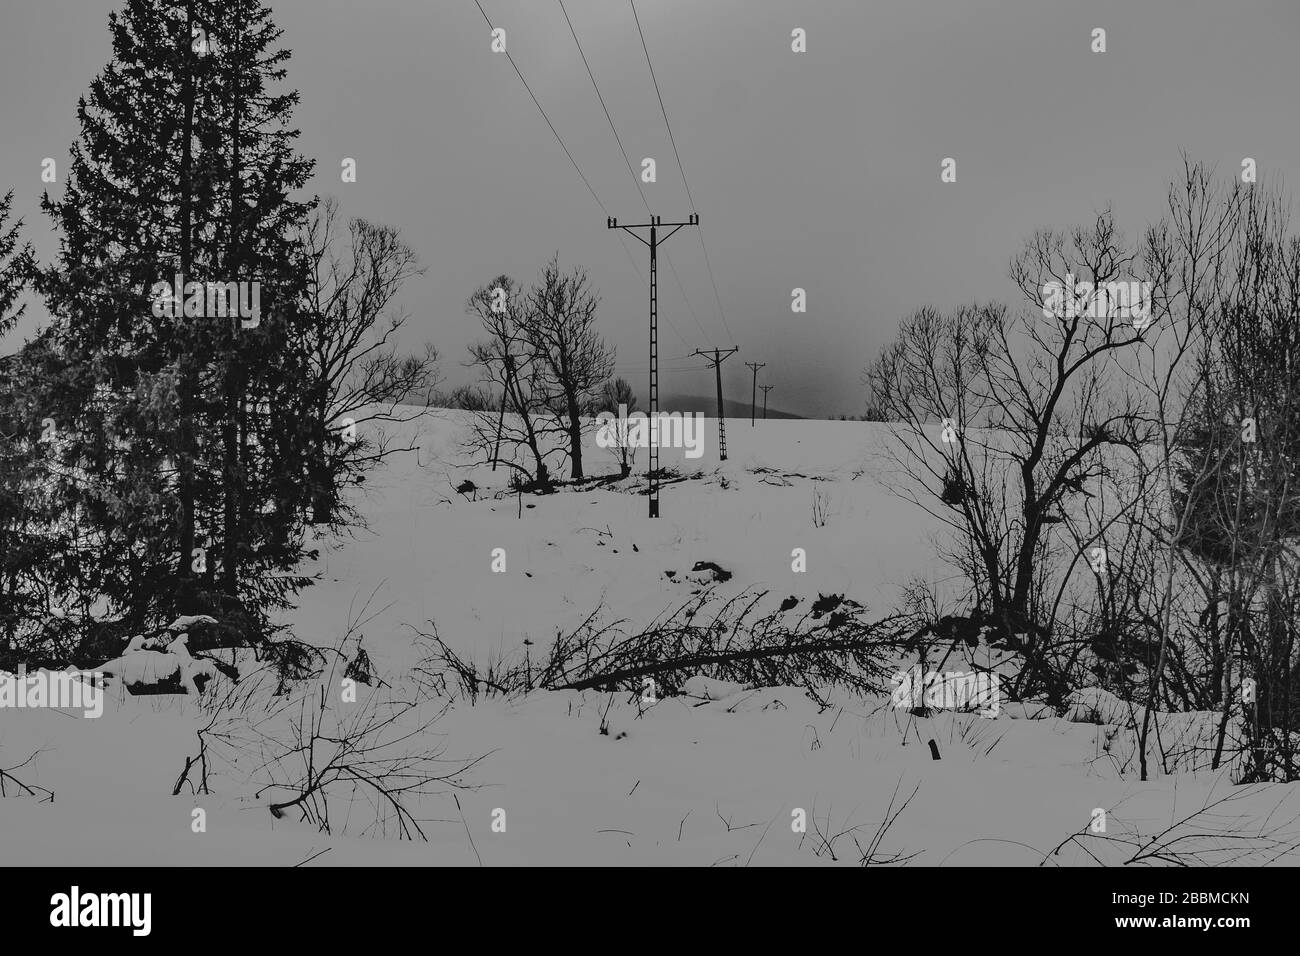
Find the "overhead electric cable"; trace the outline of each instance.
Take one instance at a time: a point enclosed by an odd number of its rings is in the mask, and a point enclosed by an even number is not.
[[[696,208],[671,126],[645,38],[636,9],[634,0],[629,0],[643,48],[655,90],[681,176],[692,213],[696,214]],[[697,229],[701,244],[705,262],[724,329],[733,344],[735,340],[729,328],[701,228]]]

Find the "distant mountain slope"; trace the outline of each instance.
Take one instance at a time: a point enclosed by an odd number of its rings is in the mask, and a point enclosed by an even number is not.
[[[701,412],[711,417],[716,415],[716,398],[677,394],[660,395],[659,407],[661,411],[690,413]],[[726,418],[750,418],[750,403],[724,399],[724,407]],[[778,410],[769,404],[767,415],[768,419],[803,419],[804,416]],[[757,406],[756,417],[763,418],[763,409],[761,401]],[[638,393],[638,402],[644,407],[644,399]]]

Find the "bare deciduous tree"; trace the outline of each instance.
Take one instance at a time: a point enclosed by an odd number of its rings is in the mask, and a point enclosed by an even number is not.
[[[547,420],[543,371],[521,332],[526,319],[527,300],[519,284],[503,274],[476,291],[467,302],[466,311],[479,319],[487,338],[470,346],[472,363],[478,367],[486,383],[501,390],[502,400],[499,411],[484,409],[473,416],[471,444],[488,463],[506,465],[540,488],[548,488],[552,481],[548,459],[558,452],[550,446],[548,434],[552,427]],[[515,452],[524,448],[532,467],[518,461]],[[510,454],[502,456],[502,445]]]
[[[1058,530],[1078,498],[1107,477],[1106,451],[1136,448],[1142,440],[1142,415],[1121,374],[1119,354],[1143,341],[1142,324],[1131,321],[1132,303],[1113,302],[1104,291],[1130,280],[1135,254],[1127,250],[1108,210],[1087,227],[1036,234],[1012,263],[1010,274],[1029,304],[1014,315],[1001,305],[963,306],[947,316],[925,307],[903,322],[897,339],[867,372],[873,405],[894,423],[890,452],[905,478],[900,492],[958,531],[962,549],[957,558],[970,575],[977,604],[988,606],[1004,630],[1006,643],[1025,658],[1019,692],[1038,689],[1059,703],[1068,691],[1062,657],[1051,642],[1063,581],[1085,556],[1079,542]]]
[[[586,272],[579,267],[563,273],[555,256],[544,267],[539,283],[531,291],[521,331],[537,366],[544,374],[539,378],[545,391],[543,403],[550,411],[567,439],[571,479],[583,479],[582,439],[584,418],[592,413],[598,389],[613,371],[614,356],[595,329],[598,296],[591,290]]]
[[[488,338],[471,346],[472,363],[480,369],[485,383],[504,397],[495,416],[485,410],[474,416],[472,444],[489,462],[506,464],[540,487],[547,488],[552,482],[551,459],[569,459],[571,479],[584,478],[582,443],[585,421],[597,409],[599,389],[612,372],[614,357],[595,328],[598,300],[581,268],[563,273],[556,258],[551,258],[534,287],[524,291],[511,277],[502,275],[474,293],[467,304],[468,313],[478,318]],[[532,468],[520,463],[516,451],[522,449]]]
[[[1211,170],[1184,157],[1182,175],[1169,189],[1165,216],[1130,250],[1106,210],[1089,228],[1037,233],[1012,263],[1011,275],[1031,307],[1013,318],[1000,306],[966,307],[947,315],[923,308],[903,323],[898,338],[867,372],[873,400],[894,424],[889,452],[903,476],[897,490],[958,531],[956,560],[967,574],[977,606],[989,605],[1025,662],[1012,694],[1044,692],[1056,703],[1090,673],[1126,701],[1143,780],[1153,733],[1166,773],[1169,754],[1159,737],[1162,711],[1220,709],[1212,766],[1219,766],[1230,717],[1243,717],[1244,780],[1291,779],[1296,775],[1292,729],[1300,712],[1297,612],[1300,608],[1300,510],[1293,465],[1300,448],[1300,240],[1288,233],[1285,201],[1259,187],[1217,183]],[[1145,286],[1137,297],[1114,293],[1133,281]],[[1243,691],[1248,676],[1257,697]]]
[[[394,340],[408,316],[390,311],[390,304],[406,280],[421,273],[415,254],[401,239],[397,229],[358,219],[348,221],[346,241],[340,236],[337,201],[327,198],[305,228],[302,241],[311,263],[311,278],[307,294],[311,322],[298,344],[316,382],[310,415],[316,429],[308,468],[313,522],[332,522],[342,486],[354,481],[366,466],[399,451],[412,450],[391,445],[381,429],[364,429],[366,423],[403,422],[419,414],[400,407],[411,398],[436,385],[438,354],[431,344],[419,354],[401,355]]]
[[[638,402],[630,383],[620,377],[606,381],[602,389],[597,410],[617,415],[622,411],[625,415],[637,410]],[[621,478],[628,477],[635,462],[636,448],[626,441],[626,432],[618,431],[619,442],[613,451],[619,462]]]

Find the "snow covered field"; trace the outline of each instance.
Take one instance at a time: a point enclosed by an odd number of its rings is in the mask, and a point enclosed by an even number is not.
[[[1098,862],[1295,863],[1300,831],[1297,785],[1234,787],[1230,768],[1210,773],[1203,753],[1214,715],[1164,715],[1165,749],[1184,754],[1139,783],[1122,706],[1099,691],[1077,693],[1070,713],[1005,702],[996,718],[944,711],[915,719],[884,695],[870,699],[836,691],[820,704],[798,689],[694,680],[680,696],[640,700],[636,694],[562,691],[451,702],[416,742],[437,749],[461,785],[419,800],[424,843],[366,831],[375,814],[364,793],[333,805],[328,835],[290,810],[273,817],[258,785],[263,742],[245,736],[209,751],[211,793],[173,792],[213,708],[184,695],[132,697],[115,689],[97,721],[50,709],[7,711],[0,727],[0,769],[33,757],[15,776],[56,796],[0,799],[4,861],[9,864],[315,865],[718,864],[1094,865]],[[821,595],[844,594],[881,618],[897,607],[910,580],[942,583],[952,572],[933,558],[940,527],[880,485],[877,445],[883,426],[854,422],[728,420],[729,461],[716,461],[716,420],[707,420],[704,457],[693,461],[665,449],[661,461],[685,478],[662,487],[662,518],[649,520],[638,474],[615,485],[518,498],[506,492],[507,472],[466,466],[464,413],[432,410],[410,426],[421,448],[372,474],[358,503],[368,527],[341,541],[325,542],[291,622],[299,640],[333,648],[354,621],[377,676],[397,688],[422,658],[415,630],[435,630],[460,656],[482,663],[529,645],[534,660],[593,613],[632,632],[688,601],[714,575],[692,571],[697,562],[712,562],[732,575],[712,586],[718,599],[759,590],[773,606],[792,595],[804,609]],[[587,468],[596,475],[617,471],[613,457],[592,445]],[[792,571],[794,549],[806,552],[807,572]],[[504,549],[505,572],[493,572],[494,549]],[[467,478],[479,488],[474,496],[454,491]]]

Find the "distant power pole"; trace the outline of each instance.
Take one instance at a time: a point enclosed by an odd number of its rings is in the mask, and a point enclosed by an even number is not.
[[[657,428],[658,395],[657,283],[657,247],[681,228],[688,225],[699,226],[699,216],[693,213],[686,222],[664,224],[659,216],[651,216],[651,223],[631,225],[620,225],[615,218],[607,218],[607,228],[624,230],[648,246],[650,251],[650,350],[649,419],[651,430]],[[649,444],[648,482],[649,486],[649,518],[659,518],[658,445],[653,439]],[[673,227],[671,232],[659,239],[657,229],[666,226]],[[648,241],[633,230],[648,227],[650,237]]]
[[[724,351],[714,348],[712,356],[697,349],[693,354],[702,356],[709,360],[715,369],[719,426],[719,439],[720,461],[727,461],[725,430],[724,406],[720,368],[722,361],[739,351],[737,347]]]
[[[764,420],[767,420],[767,398],[769,391],[775,387],[774,385],[765,385],[760,387],[764,393]]]
[[[751,427],[754,426],[757,387],[756,382],[757,372],[760,368],[765,367],[765,363],[744,363],[753,370],[753,385],[751,397]]]

